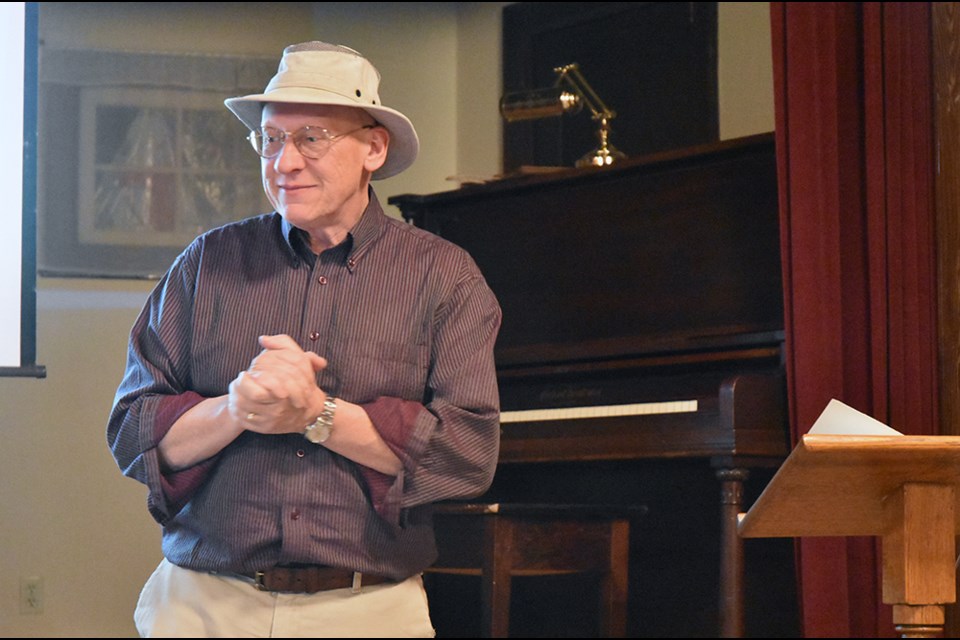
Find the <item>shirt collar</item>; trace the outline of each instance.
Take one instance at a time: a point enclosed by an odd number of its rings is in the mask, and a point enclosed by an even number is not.
[[[368,186],[369,202],[360,219],[354,227],[348,232],[347,237],[338,247],[346,246],[343,257],[351,271],[355,268],[356,264],[382,233],[386,224],[385,215],[373,188]],[[285,218],[281,220],[281,231],[286,245],[293,255],[308,264],[312,264],[316,257],[310,249],[304,237],[304,232],[290,224]]]

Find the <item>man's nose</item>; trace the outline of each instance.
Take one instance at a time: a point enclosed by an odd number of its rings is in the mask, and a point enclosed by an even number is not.
[[[305,159],[296,145],[292,136],[286,136],[282,147],[280,151],[273,159],[275,167],[278,172],[287,172],[303,167]]]

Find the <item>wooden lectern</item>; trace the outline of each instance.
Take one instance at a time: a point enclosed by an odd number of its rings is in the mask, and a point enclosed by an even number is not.
[[[960,490],[960,436],[890,436],[816,435],[808,434],[804,436],[747,513],[741,515],[738,527],[741,537],[882,536],[883,603],[893,605],[893,624],[902,637],[936,637],[942,633],[945,619],[944,605],[955,602],[955,536],[960,528]]]

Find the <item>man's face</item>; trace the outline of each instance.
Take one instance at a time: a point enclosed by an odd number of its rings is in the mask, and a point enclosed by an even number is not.
[[[262,179],[266,195],[279,213],[293,225],[313,235],[335,227],[350,229],[360,217],[368,202],[367,188],[370,176],[385,160],[388,135],[384,128],[358,129],[374,122],[370,115],[360,109],[331,106],[270,103],[265,106],[261,121],[262,127],[271,127],[287,132],[287,139],[280,153],[274,157],[262,159]],[[293,134],[305,126],[324,128],[333,136],[354,132],[334,140],[325,154],[315,159],[305,157],[293,141]]]

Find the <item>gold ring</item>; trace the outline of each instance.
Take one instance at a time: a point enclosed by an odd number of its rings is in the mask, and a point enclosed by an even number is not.
[[[257,414],[253,412],[249,412],[246,416],[246,420],[249,421],[253,421],[257,416]]]

